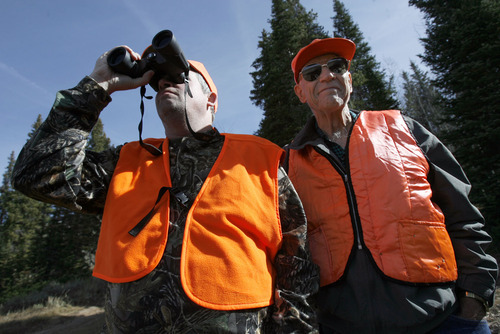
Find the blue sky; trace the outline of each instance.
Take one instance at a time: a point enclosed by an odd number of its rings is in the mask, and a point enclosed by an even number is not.
[[[220,131],[251,134],[256,131],[263,113],[250,100],[252,63],[259,54],[257,44],[263,29],[269,30],[268,20],[271,16],[271,0],[265,0],[140,0],[88,0],[84,1],[62,0],[16,0],[3,2],[0,14],[0,40],[2,44],[0,51],[0,171],[3,176],[11,152],[19,153],[38,115],[47,116],[58,90],[74,87],[85,75],[90,74],[98,57],[104,52],[118,45],[127,44],[140,54],[150,44],[153,36],[161,30],[168,29],[173,31],[187,58],[202,61],[212,75],[219,92],[219,105],[215,125]],[[402,70],[408,71],[410,60],[420,63],[417,54],[424,52],[418,38],[424,37],[425,27],[421,12],[401,0],[349,0],[343,2],[360,28],[378,61],[389,74],[394,74],[398,84]],[[115,145],[138,139],[137,125],[139,121],[139,91],[114,92],[110,105],[101,114],[106,133]],[[302,6],[319,14],[317,22],[331,35],[333,10],[330,0],[301,0]],[[157,117],[153,102],[147,101],[143,137],[163,137],[163,128]]]

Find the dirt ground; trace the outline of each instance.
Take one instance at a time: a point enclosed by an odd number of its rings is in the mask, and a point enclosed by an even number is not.
[[[71,313],[63,316],[58,319],[54,319],[55,323],[46,327],[44,329],[32,333],[34,334],[59,334],[57,333],[66,334],[91,334],[100,332],[104,323],[104,316],[103,309],[98,307],[90,307],[78,311],[72,314]]]
[[[5,334],[34,333],[33,334],[98,334],[104,325],[104,316],[103,309],[99,307],[93,306],[84,308],[80,307],[66,307],[62,309],[45,313],[41,309],[38,314],[20,315],[16,317],[11,316],[8,322],[2,321],[0,316],[0,333]],[[500,289],[497,289],[497,301],[488,314],[487,319],[490,325],[492,334],[500,334]]]
[[[17,334],[21,333],[44,334],[96,334],[100,332],[104,323],[104,312],[102,308],[94,306],[89,307],[66,307],[58,309],[45,310],[41,309],[37,311],[24,312],[8,315],[9,320],[1,319],[7,317],[0,317],[0,333],[5,334]]]

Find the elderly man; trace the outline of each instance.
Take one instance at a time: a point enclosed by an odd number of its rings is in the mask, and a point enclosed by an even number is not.
[[[347,106],[353,89],[349,67],[355,52],[355,43],[344,38],[329,38],[313,41],[298,52],[291,64],[296,84],[295,91],[300,101],[309,105],[313,116],[287,148],[288,173],[303,203],[308,221],[308,235],[313,259],[320,267],[320,283],[318,319],[321,333],[451,333],[450,329],[457,328],[462,333],[489,333],[484,317],[488,306],[492,304],[498,263],[484,251],[492,239],[483,229],[485,220],[468,199],[470,185],[459,164],[438,139],[419,124],[395,110],[354,112]]]
[[[107,64],[108,52],[98,59],[93,72],[72,89],[60,91],[47,119],[27,143],[20,154],[13,173],[13,185],[27,196],[82,212],[103,214],[93,276],[109,281],[105,305],[106,333],[314,333],[317,329],[315,314],[308,301],[319,285],[318,268],[311,262],[306,243],[306,222],[302,206],[294,189],[280,166],[284,150],[264,139],[247,135],[221,134],[211,125],[217,108],[217,90],[204,65],[191,60],[185,82],[179,83],[166,73],[147,72],[137,78],[115,73]],[[85,150],[87,139],[101,112],[111,100],[110,94],[116,91],[136,88],[149,83],[156,91],[156,109],[165,129],[166,138],[141,140],[98,153]],[[142,58],[128,47],[124,47],[135,62]]]

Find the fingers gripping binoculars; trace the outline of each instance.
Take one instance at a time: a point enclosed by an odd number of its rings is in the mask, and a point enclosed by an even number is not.
[[[155,35],[150,46],[143,52],[142,59],[138,61],[132,60],[131,56],[127,50],[123,47],[118,47],[112,50],[107,58],[107,62],[113,71],[135,78],[140,77],[149,70],[154,70],[155,74],[150,83],[151,87],[158,92],[158,82],[160,78],[166,77],[173,82],[180,84],[184,83],[189,71],[190,66],[183,53],[173,34],[170,30],[163,30]]]

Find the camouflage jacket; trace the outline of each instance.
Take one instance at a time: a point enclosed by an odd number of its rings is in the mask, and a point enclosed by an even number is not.
[[[185,295],[180,280],[179,268],[185,220],[191,205],[221,150],[224,139],[214,128],[205,141],[187,137],[169,141],[169,149],[172,183],[187,195],[189,202],[184,205],[176,201],[172,201],[167,245],[162,259],[157,267],[145,277],[130,283],[109,283],[105,300],[106,326],[103,332],[118,333],[316,333],[316,319],[311,303],[319,284],[318,269],[310,260],[306,242],[306,220],[301,203],[286,174],[280,169],[279,190],[279,204],[283,238],[283,246],[275,258],[276,280],[275,303],[269,307],[237,311],[219,311],[204,308],[194,303]],[[55,102],[47,119],[33,135],[20,153],[13,172],[13,183],[16,188],[30,197],[77,211],[98,214],[102,213],[109,184],[120,153],[121,146],[101,152],[86,151],[88,137],[102,110],[111,100],[110,96],[91,79],[86,77],[75,88],[58,92]]]

